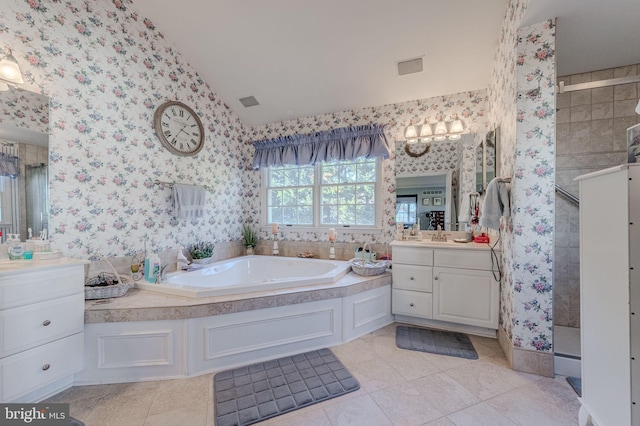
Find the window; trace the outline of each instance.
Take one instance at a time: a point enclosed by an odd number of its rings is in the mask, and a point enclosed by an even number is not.
[[[399,223],[401,222],[405,224],[409,223],[410,224],[417,223],[417,196],[412,195],[410,196],[397,196],[396,207],[396,222]]]
[[[321,163],[314,166],[288,166],[267,168],[265,181],[266,191],[267,223],[277,223],[289,225],[316,226],[325,226],[374,227],[377,222],[376,202],[379,173],[377,159],[358,158],[350,161],[337,161]]]

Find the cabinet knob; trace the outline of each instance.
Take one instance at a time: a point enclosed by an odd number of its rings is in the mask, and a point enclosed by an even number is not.
[[[436,277],[435,275],[434,280],[438,280],[439,279],[437,275]]]
[[[409,278],[411,279],[409,280],[412,280],[413,282],[414,278],[413,276]]]
[[[50,320],[46,320],[42,323],[43,327],[44,325],[45,327],[50,325],[51,323],[51,321]]]
[[[46,364],[42,366],[42,370],[45,371],[46,371],[50,368],[50,364]]]
[[[414,307],[414,303],[410,303],[410,307]]]

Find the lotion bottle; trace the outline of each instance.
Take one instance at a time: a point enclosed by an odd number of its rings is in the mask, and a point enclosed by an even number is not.
[[[145,280],[151,283],[156,283],[158,279],[161,269],[160,259],[158,255],[154,253],[145,260]]]

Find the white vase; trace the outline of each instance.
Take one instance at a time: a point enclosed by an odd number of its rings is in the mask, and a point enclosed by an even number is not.
[[[247,247],[246,248],[246,255],[254,255],[254,247],[249,246]]]

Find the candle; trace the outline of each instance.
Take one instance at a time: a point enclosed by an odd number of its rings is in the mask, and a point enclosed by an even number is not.
[[[279,232],[278,225],[277,223],[273,223],[272,228],[272,232],[273,234],[277,234]]]
[[[329,241],[335,241],[336,237],[336,233],[334,228],[330,228],[329,231]]]

